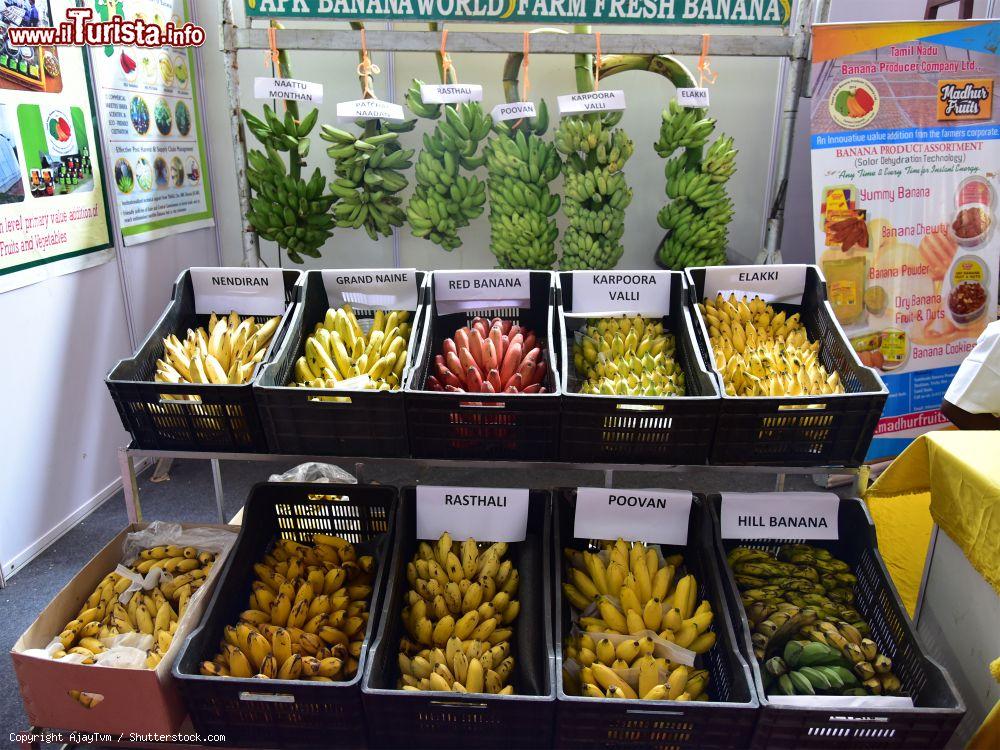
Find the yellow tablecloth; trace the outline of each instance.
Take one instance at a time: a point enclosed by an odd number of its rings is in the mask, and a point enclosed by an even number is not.
[[[960,547],[972,566],[1000,593],[1000,432],[946,431],[927,434],[917,439],[900,455],[868,490],[866,498],[877,528],[879,547],[907,609],[913,615],[933,523],[937,524]]]

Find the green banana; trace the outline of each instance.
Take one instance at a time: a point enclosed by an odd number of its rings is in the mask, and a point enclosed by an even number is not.
[[[563,117],[555,136],[556,149],[566,157],[564,162],[565,190],[564,210],[570,223],[563,237],[561,267],[566,270],[615,268],[624,250],[621,241],[624,231],[625,209],[632,200],[632,190],[628,187],[623,171],[625,163],[632,155],[634,146],[623,130],[613,127],[620,121],[621,111]]]
[[[406,208],[406,217],[414,235],[428,240],[450,251],[463,244],[457,232],[483,213],[486,196],[486,184],[475,177],[461,174],[462,170],[475,171],[489,159],[478,153],[479,147],[492,128],[492,119],[477,102],[464,102],[457,105],[441,105],[424,103],[420,93],[421,80],[414,80],[406,94],[407,106],[420,117],[439,120],[433,132],[422,137],[424,147],[418,157],[415,168],[416,188]],[[445,118],[439,118],[443,110]]]
[[[330,191],[340,200],[334,210],[337,227],[363,228],[374,241],[380,236],[391,236],[394,228],[402,226],[406,219],[399,193],[410,184],[402,172],[413,167],[413,150],[403,148],[399,142],[399,134],[414,129],[415,119],[396,124],[381,120],[356,122],[364,131],[358,135],[326,124],[321,128],[320,137],[332,144],[326,152],[335,160],[336,180],[329,185]]]
[[[726,183],[735,172],[737,151],[731,137],[721,136],[703,151],[715,128],[715,120],[704,116],[704,110],[683,108],[673,98],[663,113],[659,138],[653,149],[665,160],[666,193],[670,201],[657,215],[658,224],[667,232],[657,251],[658,264],[668,268],[683,269],[689,265],[725,265],[729,225],[733,215],[733,205],[726,192]]]

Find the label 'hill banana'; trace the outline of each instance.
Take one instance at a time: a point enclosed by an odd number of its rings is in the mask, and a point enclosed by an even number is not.
[[[572,608],[576,628],[565,644],[564,680],[568,691],[587,697],[656,700],[708,700],[709,671],[671,662],[666,657],[656,655],[657,638],[702,655],[715,646],[717,634],[711,629],[713,614],[709,600],[698,601],[698,584],[693,574],[682,575],[683,557],[678,554],[662,559],[656,546],[620,540],[604,543],[600,553],[564,548],[565,576],[562,593]]]
[[[154,670],[170,647],[180,619],[184,614],[193,593],[204,584],[215,560],[214,553],[176,545],[143,549],[129,568],[143,577],[155,568],[161,568],[173,576],[168,580],[162,579],[153,589],[136,591],[123,603],[120,598],[133,584],[133,580],[116,572],[109,573],[87,599],[74,619],[67,623],[58,637],[62,647],[52,655],[58,660],[72,653],[84,657],[81,664],[97,664],[96,656],[112,647],[116,636],[128,633],[141,633],[152,637],[153,645],[147,652],[145,667]],[[87,694],[82,694],[81,702],[89,708]]]
[[[156,363],[155,381],[168,383],[241,384],[249,382],[258,364],[263,360],[268,344],[276,331],[281,320],[280,315],[260,322],[253,316],[243,318],[233,311],[227,316],[220,317],[212,312],[207,326],[194,330],[188,329],[186,337],[183,341],[173,334],[163,339],[164,355]],[[192,397],[166,394],[163,398],[188,399]]]
[[[659,211],[657,218],[659,225],[668,232],[658,250],[658,262],[665,267],[680,270],[690,266],[725,265],[729,223],[733,217],[734,206],[726,191],[726,183],[736,171],[735,158],[738,152],[731,137],[721,136],[703,153],[703,149],[715,128],[715,120],[705,117],[702,109],[681,107],[674,98],[663,113],[659,140],[653,145],[659,156],[668,160],[665,168],[666,192],[670,202]],[[673,156],[679,148],[682,153]]]
[[[755,656],[762,667],[766,690],[786,695],[889,695],[901,692],[902,683],[892,671],[892,661],[873,640],[869,625],[854,607],[857,579],[847,563],[834,557],[829,550],[804,544],[788,544],[780,547],[776,558],[764,550],[742,547],[733,548],[727,558],[737,584],[752,632],[751,639]]]
[[[517,598],[519,575],[511,560],[505,559],[507,543],[480,544],[471,538],[455,544],[446,532],[436,543],[421,542],[412,561],[407,564],[406,575],[410,586],[401,615],[407,634],[401,639],[398,661],[400,671],[399,688],[410,690],[511,695],[515,692],[510,680],[515,664],[511,651],[512,625],[519,614],[520,603]]]
[[[292,385],[313,388],[336,388],[339,382],[352,378],[367,375],[369,379],[366,388],[377,390],[396,390],[400,388],[412,328],[409,322],[410,311],[377,311],[366,333],[360,325],[351,306],[346,304],[339,308],[328,309],[323,322],[317,323],[313,332],[305,341],[303,352],[294,365]]]
[[[207,676],[328,682],[352,679],[357,670],[369,615],[369,606],[377,563],[371,555],[359,555],[351,543],[340,537],[317,533],[309,545],[289,539],[278,539],[262,560],[254,566],[256,578],[252,584],[247,610],[242,612],[236,626],[225,626],[218,654],[210,661],[201,662],[200,673]]]
[[[682,396],[686,393],[683,369],[674,359],[676,341],[673,334],[665,331],[662,321],[637,316],[633,318],[612,318],[588,320],[586,326],[578,332],[573,350],[573,357],[577,375],[582,381],[578,392],[588,394],[642,396]]]
[[[628,187],[623,170],[635,147],[623,129],[615,128],[624,113],[612,112],[563,117],[555,136],[556,147],[565,157],[564,211],[570,223],[563,236],[562,270],[609,269],[616,267],[624,251],[621,239],[624,233],[625,210],[632,199],[632,190]]]
[[[837,372],[829,373],[819,361],[820,341],[811,342],[797,312],[787,317],[784,311],[778,313],[758,296],[750,300],[745,294],[739,301],[733,293],[727,300],[720,294],[713,300],[706,299],[699,307],[707,325],[716,368],[721,373],[727,394],[731,396],[766,397],[820,395],[845,393],[845,389]]]

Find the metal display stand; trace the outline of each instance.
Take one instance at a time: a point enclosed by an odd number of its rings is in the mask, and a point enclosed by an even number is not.
[[[778,104],[780,112],[773,185],[770,194],[764,246],[757,262],[781,263],[779,245],[784,219],[784,209],[798,107],[808,76],[813,19],[826,20],[831,0],[798,0],[794,17],[781,34],[713,33],[710,50],[713,56],[781,58],[789,61],[781,81]],[[250,190],[246,177],[247,159],[246,133],[242,121],[238,58],[239,50],[268,50],[270,45],[268,29],[236,25],[232,0],[222,0],[221,43],[225,58],[243,241],[243,265],[258,267],[261,261],[258,237],[249,224]],[[657,54],[698,55],[701,51],[701,35],[688,32],[683,26],[664,26],[645,34],[601,34],[603,54]],[[313,51],[356,51],[361,48],[361,31],[315,27],[277,30],[276,47],[286,50]],[[523,37],[521,31],[463,31],[460,26],[448,35],[449,51],[468,53],[510,53],[522,51]],[[366,33],[367,48],[373,51],[436,52],[442,41],[438,31],[371,30]],[[540,34],[532,40],[531,54],[562,54],[591,53],[594,49],[594,37],[588,33]]]
[[[119,458],[126,509],[130,523],[142,522],[141,505],[135,467],[135,458],[177,458],[210,460],[212,468],[216,507],[220,523],[226,523],[220,461],[227,460],[296,464],[310,461],[353,464],[354,475],[359,483],[378,479],[379,469],[389,465],[398,468],[418,469],[432,468],[476,472],[486,469],[541,470],[562,470],[603,473],[605,487],[613,487],[614,473],[687,473],[703,470],[710,470],[728,474],[769,474],[775,476],[775,491],[783,491],[786,475],[811,476],[854,475],[855,489],[859,497],[863,494],[868,476],[867,467],[860,468],[836,466],[804,467],[706,465],[609,464],[556,462],[447,460],[394,458],[348,457],[263,453],[174,452],[138,449],[130,446],[119,449]]]

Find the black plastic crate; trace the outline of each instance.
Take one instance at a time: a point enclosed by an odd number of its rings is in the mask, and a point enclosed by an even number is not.
[[[330,397],[331,389],[290,387],[296,361],[303,353],[306,340],[317,322],[322,322],[330,306],[320,270],[303,273],[301,298],[293,310],[288,329],[280,348],[254,385],[254,392],[271,452],[304,455],[328,455],[382,457],[406,457],[410,446],[407,438],[403,388],[411,368],[419,339],[422,317],[425,273],[418,271],[416,275],[420,299],[409,320],[412,327],[407,356],[399,391],[354,391],[343,395],[346,401],[331,402],[313,400],[319,397]],[[355,308],[354,313],[363,329],[367,329],[375,315],[375,310]]]
[[[416,361],[407,384],[405,397],[411,456],[418,458],[492,460],[555,460],[558,455],[560,404],[553,322],[555,291],[553,273],[545,271],[530,271],[531,299],[529,308],[508,307],[479,309],[444,315],[438,315],[434,286],[436,274],[431,275],[424,323]],[[540,346],[544,346],[547,370],[544,382],[546,394],[476,394],[424,391],[424,385],[435,355],[440,352],[442,342],[462,326],[469,325],[476,316],[505,318],[532,329]]]
[[[696,342],[689,311],[687,289],[682,272],[656,272],[670,274],[670,314],[662,318],[665,329],[677,337],[675,359],[685,372],[686,395],[682,397],[637,397],[579,394],[580,381],[575,370],[572,354],[576,331],[585,325],[586,318],[566,317],[573,309],[572,272],[559,273],[558,329],[560,333],[561,353],[562,412],[560,457],[563,461],[621,463],[704,464],[708,459],[714,435],[719,406],[719,395],[715,380],[706,368]]]
[[[551,492],[531,490],[526,540],[510,544],[508,555],[520,573],[519,596],[521,607],[511,644],[515,665],[511,680],[516,695],[493,695],[405,691],[396,689],[398,677],[398,645],[404,630],[400,617],[407,588],[406,565],[416,552],[416,489],[402,489],[396,524],[397,531],[384,607],[363,683],[363,693],[370,745],[376,748],[551,748],[555,694],[554,658],[552,640],[550,572]]]
[[[751,687],[750,671],[740,651],[727,606],[715,556],[712,524],[701,496],[694,495],[686,547],[662,546],[664,554],[683,553],[686,571],[696,576],[699,586],[699,598],[710,600],[714,616],[711,628],[717,635],[716,647],[698,658],[700,667],[710,670],[709,702],[652,701],[590,698],[566,694],[563,677],[563,638],[571,626],[571,611],[562,596],[563,548],[586,549],[590,541],[573,536],[577,492],[572,489],[557,490],[554,515],[555,536],[553,549],[554,585],[556,608],[557,713],[555,747],[560,748],[587,748],[612,750],[630,748],[647,748],[651,750],[722,749],[740,749],[748,747],[757,719],[759,705]]]
[[[187,638],[172,670],[196,731],[203,736],[212,732],[224,735],[227,743],[244,746],[288,747],[293,746],[336,747],[364,747],[366,743],[360,684],[369,656],[371,634],[375,631],[388,566],[397,491],[388,487],[318,483],[262,483],[254,486],[246,503],[241,532],[198,627]],[[201,676],[200,664],[216,655],[225,625],[234,625],[245,608],[255,576],[254,567],[278,537],[308,542],[316,532],[341,536],[355,544],[360,553],[375,555],[377,569],[358,671],[351,680],[333,683]],[[339,501],[309,500],[309,495],[341,495]]]
[[[729,551],[740,545],[776,553],[782,544],[797,543],[805,540],[722,540],[720,518],[721,497],[716,494],[708,497],[716,541],[716,554],[726,589],[726,598],[733,621],[738,625],[740,649],[750,665],[762,710],[751,747],[796,750],[805,747],[821,750],[871,750],[875,748],[944,748],[965,712],[965,706],[948,673],[925,653],[878,550],[874,523],[861,500],[841,498],[838,516],[839,540],[809,540],[809,544],[829,550],[836,557],[849,564],[857,578],[855,608],[869,624],[872,638],[893,662],[893,670],[902,682],[903,692],[914,700],[915,708],[831,708],[776,705],[768,701],[759,664],[753,654],[749,624],[732,571],[725,560]]]
[[[252,384],[260,375],[262,367],[258,366],[250,382],[238,385],[155,383],[156,361],[163,357],[163,339],[172,333],[182,339],[187,329],[207,325],[210,316],[195,314],[195,300],[190,271],[184,270],[175,282],[171,301],[134,356],[120,361],[105,379],[125,429],[132,435],[133,447],[150,450],[247,452],[263,452],[267,450],[267,442],[255,402]],[[285,288],[286,310],[261,364],[265,364],[279,345],[285,334],[299,272],[286,270],[283,274]],[[165,395],[186,397],[193,400],[165,399]],[[216,311],[221,315],[230,311]]]
[[[790,314],[799,312],[810,341],[821,340],[819,359],[829,372],[839,372],[846,393],[820,396],[758,397],[733,397],[726,394],[723,380],[715,368],[704,317],[695,305],[703,300],[705,268],[690,268],[686,270],[699,347],[718,384],[721,402],[710,463],[738,465],[827,466],[859,466],[864,460],[889,392],[875,370],[862,364],[839,324],[827,299],[825,282],[818,267],[811,265],[806,268],[805,287],[801,305],[773,304],[775,309]]]

